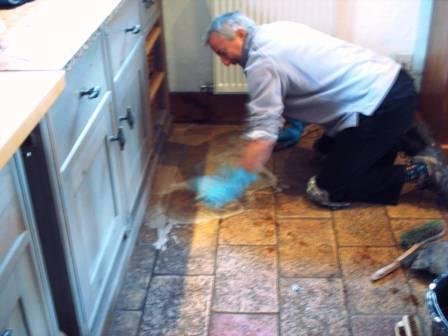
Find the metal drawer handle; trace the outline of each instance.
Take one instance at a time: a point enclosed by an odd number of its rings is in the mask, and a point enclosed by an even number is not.
[[[96,86],[86,90],[81,90],[79,94],[80,99],[81,98],[84,96],[88,96],[88,99],[93,99],[97,98],[100,94],[101,90],[100,87]]]
[[[5,331],[4,329],[0,335],[1,336],[13,336],[13,330],[11,329],[5,329]]]
[[[133,34],[137,34],[140,33],[141,29],[141,25],[134,25],[134,26],[127,28],[123,31],[125,31],[125,33],[129,33],[129,32]]]
[[[127,121],[128,125],[129,125],[130,129],[133,129],[135,119],[132,113],[132,109],[131,107],[127,107],[126,112],[127,113],[123,116],[119,117],[119,121]]]
[[[126,141],[124,135],[124,133],[122,127],[119,127],[116,136],[111,136],[109,137],[109,141],[114,142],[114,141],[118,141],[120,149],[122,152],[124,149],[124,145],[125,147]]]

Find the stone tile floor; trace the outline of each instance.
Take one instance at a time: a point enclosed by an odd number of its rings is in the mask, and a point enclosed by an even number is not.
[[[187,225],[174,225],[165,250],[156,250],[152,244],[158,237],[148,221],[143,224],[118,298],[109,319],[105,335],[216,336],[326,336],[380,336],[393,335],[394,324],[405,314],[417,314],[422,319],[426,335],[430,335],[424,296],[431,277],[400,269],[374,284],[369,279],[370,274],[399,255],[400,249],[397,243],[400,233],[432,219],[447,218],[447,214],[437,203],[433,195],[424,191],[413,191],[403,197],[402,203],[397,206],[377,206],[358,204],[349,209],[334,211],[317,207],[304,198],[305,185],[308,178],[316,173],[319,165],[310,148],[319,133],[318,129],[308,128],[300,144],[293,148],[274,153],[268,165],[285,188],[280,192],[269,189],[256,192],[245,212],[225,219]],[[154,175],[153,192],[160,190],[191,168],[187,166],[207,157],[209,149],[204,143],[212,138],[235,130],[235,126],[176,124]]]

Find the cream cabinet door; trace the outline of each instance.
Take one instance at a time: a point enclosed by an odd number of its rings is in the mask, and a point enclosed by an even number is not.
[[[151,155],[151,142],[152,130],[149,111],[148,96],[148,83],[145,66],[143,38],[141,39],[129,56],[124,66],[123,70],[114,82],[116,105],[116,117],[124,132],[126,143],[121,153],[123,163],[124,177],[124,184],[128,201],[128,210],[132,214],[138,202],[140,189],[144,183],[145,173],[147,169]]]
[[[68,251],[72,261],[84,319],[87,323],[89,330],[97,323],[95,319],[99,311],[108,308],[104,306],[104,298],[108,296],[108,286],[115,278],[114,266],[117,261],[123,240],[126,222],[120,212],[117,164],[117,156],[120,148],[123,144],[122,131],[113,133],[111,92],[107,92],[93,113],[90,122],[84,130],[69,158],[61,168],[60,173],[61,192],[66,222],[65,228],[68,239]]]

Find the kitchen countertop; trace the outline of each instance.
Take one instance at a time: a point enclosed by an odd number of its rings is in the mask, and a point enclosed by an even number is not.
[[[1,111],[0,136],[0,169],[5,165],[33,129],[38,123],[58,96],[64,87],[64,71],[10,71],[8,72],[0,72]]]
[[[0,93],[1,97],[0,132],[0,169],[4,166],[32,130],[39,122],[64,88],[64,68],[77,53],[81,51],[83,47],[89,39],[98,29],[120,6],[123,0],[34,0],[16,8],[0,10]]]
[[[0,70],[60,70],[71,60],[90,37],[101,25],[118,7],[122,0],[35,0],[11,10],[0,10],[0,19],[6,29],[0,33]]]

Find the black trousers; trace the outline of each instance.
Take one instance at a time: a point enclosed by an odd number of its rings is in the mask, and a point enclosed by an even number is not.
[[[316,178],[317,185],[329,193],[331,202],[363,202],[385,204],[397,204],[401,189],[405,181],[405,168],[401,165],[394,165],[400,139],[412,123],[416,108],[416,94],[412,79],[406,72],[402,70],[382,103],[372,116],[365,116],[360,113],[358,126],[345,129],[332,138],[331,145],[321,170]]]

